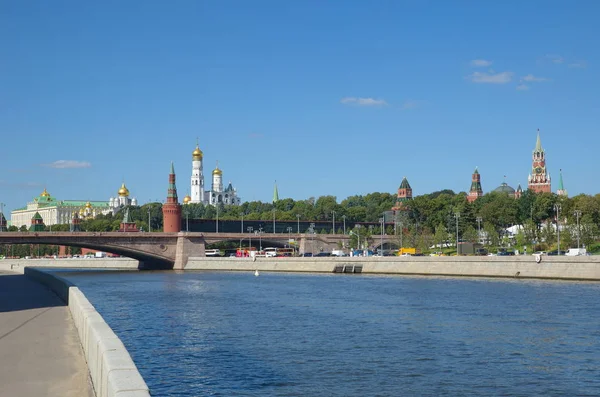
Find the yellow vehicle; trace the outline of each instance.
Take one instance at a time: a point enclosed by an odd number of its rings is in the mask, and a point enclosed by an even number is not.
[[[400,248],[397,253],[398,256],[410,256],[418,254],[420,254],[420,250],[419,250],[415,248],[403,247],[404,248]]]

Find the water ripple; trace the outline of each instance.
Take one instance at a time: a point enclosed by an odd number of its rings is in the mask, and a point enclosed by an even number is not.
[[[514,280],[319,275],[262,273],[258,278],[249,273],[102,273],[68,275],[85,293],[126,345],[154,396],[529,396],[597,395],[600,388],[600,306],[596,305],[600,289],[599,284]]]

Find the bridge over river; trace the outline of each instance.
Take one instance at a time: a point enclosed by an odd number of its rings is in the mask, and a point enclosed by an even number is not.
[[[137,232],[133,233],[113,232],[1,232],[0,237],[0,244],[37,244],[60,245],[86,248],[113,253],[135,259],[140,262],[140,268],[149,269],[184,269],[190,257],[200,257],[205,256],[206,245],[228,241],[243,245],[283,247],[294,241],[301,252],[313,252],[328,251],[343,246],[348,246],[350,236],[341,234],[302,234],[284,233],[262,234],[258,235],[246,233],[205,233],[183,232],[175,233],[153,232]],[[392,243],[396,242],[396,236],[383,236],[383,238],[372,237],[376,248],[381,244]]]

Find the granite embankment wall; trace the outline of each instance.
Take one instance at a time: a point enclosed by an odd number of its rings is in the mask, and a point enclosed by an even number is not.
[[[196,257],[190,258],[185,270],[270,271],[297,272],[333,272],[336,266],[362,266],[362,273],[377,274],[456,276],[489,277],[512,277],[550,279],[581,280],[600,281],[600,256],[559,257],[543,256],[538,264],[534,255],[490,257],[370,257],[366,258],[354,257],[278,258],[258,258],[254,261],[250,258],[204,258]]]
[[[0,260],[0,270],[10,270],[22,273],[26,267],[55,268],[78,268],[119,269],[138,269],[139,261],[128,258],[72,258],[70,259],[4,259]]]
[[[137,397],[150,396],[149,390],[124,345],[81,291],[66,280],[51,274],[29,267],[23,271],[26,275],[49,287],[63,300],[67,303],[78,332],[87,362],[94,389],[97,397]]]

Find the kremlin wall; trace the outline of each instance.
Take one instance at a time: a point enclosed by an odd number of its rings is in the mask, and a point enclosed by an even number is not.
[[[26,226],[34,231],[41,231],[47,226],[62,224],[71,224],[75,226],[74,232],[81,220],[92,219],[98,215],[115,214],[122,208],[139,205],[136,198],[130,198],[129,190],[123,182],[115,197],[110,197],[108,201],[57,200],[46,189],[25,206],[11,212],[11,225],[18,227]],[[223,172],[217,164],[212,173],[212,183],[209,190],[205,189],[203,158],[203,153],[197,144],[192,154],[192,171],[190,185],[190,195],[186,195],[182,200],[182,204],[201,203],[207,205],[241,205],[241,198],[230,182],[225,189],[223,183]],[[528,179],[528,189],[536,193],[551,192],[551,178],[547,168],[545,151],[541,144],[540,133],[538,129],[536,142],[532,155],[532,167]],[[181,205],[179,204],[175,181],[174,165],[171,164],[167,199],[163,207],[164,231],[176,232],[181,230]],[[397,191],[396,203],[391,209],[392,214],[404,210],[407,202],[413,198],[413,192],[407,178],[404,177]],[[481,180],[481,174],[476,166],[471,178],[471,184],[467,197],[468,202],[473,202],[484,195]],[[515,189],[504,182],[492,191],[516,198],[521,197],[523,190],[520,184]],[[121,231],[137,231],[135,223],[130,222],[127,213],[121,225]],[[567,196],[567,192],[564,188],[561,169],[557,194]],[[6,229],[6,221],[0,213],[0,227]]]

